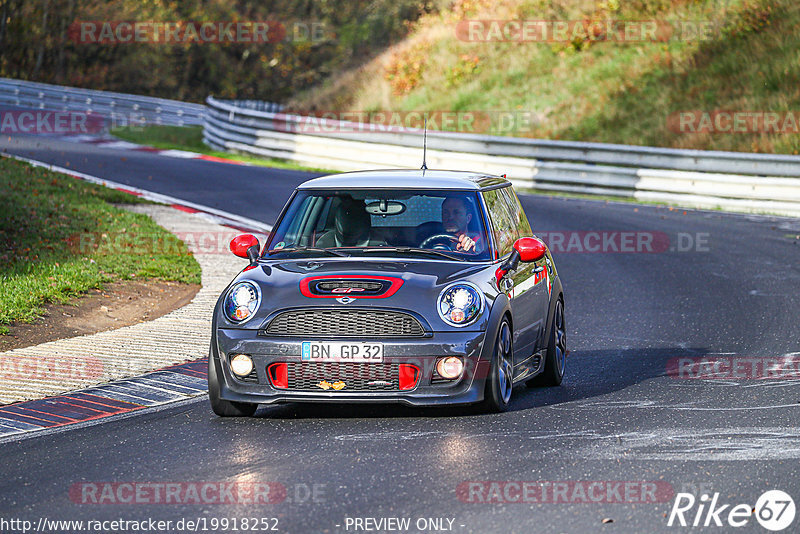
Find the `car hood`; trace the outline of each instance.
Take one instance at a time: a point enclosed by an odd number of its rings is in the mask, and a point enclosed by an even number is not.
[[[350,308],[375,307],[409,310],[424,317],[434,330],[453,329],[440,319],[436,310],[437,299],[442,289],[449,284],[460,281],[469,281],[475,284],[486,294],[488,307],[489,299],[493,299],[493,266],[488,263],[472,263],[452,261],[410,261],[406,259],[377,259],[325,258],[327,259],[263,261],[242,271],[233,281],[250,280],[259,284],[262,295],[262,301],[256,316],[240,327],[247,328],[258,328],[269,315],[279,310],[294,307],[346,307]],[[391,277],[401,279],[403,284],[391,296],[378,298],[359,298],[357,293],[348,296],[355,299],[345,305],[334,297],[316,298],[304,295],[300,287],[304,279],[322,276],[338,276]],[[482,321],[478,321],[475,326],[480,328]]]

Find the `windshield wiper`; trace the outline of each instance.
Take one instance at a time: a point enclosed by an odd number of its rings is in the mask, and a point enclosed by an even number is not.
[[[411,252],[421,253],[441,256],[453,261],[462,261],[458,258],[450,255],[438,250],[412,247],[400,246],[402,247],[383,247],[367,248],[363,249],[364,252],[381,251],[388,251],[404,253]]]
[[[314,252],[322,252],[341,257],[348,257],[349,255],[343,252],[336,250],[328,248],[314,247],[293,247],[289,248],[273,249],[268,252],[269,256],[277,253],[290,252],[297,252],[295,251],[303,252],[307,251]]]

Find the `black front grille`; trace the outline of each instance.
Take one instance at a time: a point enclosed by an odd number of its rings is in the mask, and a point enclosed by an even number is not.
[[[372,364],[341,362],[310,362],[296,363],[288,363],[288,389],[292,390],[341,392],[362,391],[399,391],[399,364],[389,363],[376,363]],[[337,383],[344,383],[344,387],[338,390],[333,387]]]
[[[457,380],[452,379],[448,379],[441,376],[435,368],[433,369],[431,380],[431,384],[438,384],[445,383],[452,384]]]
[[[373,310],[302,309],[283,312],[273,318],[263,331],[261,335],[282,336],[297,336],[329,338],[334,337],[376,338],[387,337],[421,337],[426,333],[419,321],[409,314],[401,312]]]

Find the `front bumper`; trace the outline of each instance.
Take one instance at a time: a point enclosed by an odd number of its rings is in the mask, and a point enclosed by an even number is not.
[[[303,339],[259,336],[255,330],[230,329],[217,329],[212,344],[210,365],[214,365],[219,382],[220,397],[228,401],[266,404],[290,402],[395,403],[401,403],[414,406],[428,406],[477,403],[483,400],[484,384],[490,368],[490,357],[484,354],[485,332],[438,332],[423,338],[384,339],[376,340],[384,344],[384,363],[416,365],[420,370],[420,376],[414,388],[402,391],[347,391],[347,387],[339,391],[315,391],[280,389],[273,386],[267,374],[267,367],[273,363],[285,362],[301,365],[301,346]],[[444,356],[459,356],[464,360],[465,368],[459,379],[432,383],[436,359]],[[228,355],[238,353],[249,354],[254,361],[257,383],[234,377],[228,364]],[[336,380],[335,376],[321,378]],[[365,341],[362,337],[352,341]]]

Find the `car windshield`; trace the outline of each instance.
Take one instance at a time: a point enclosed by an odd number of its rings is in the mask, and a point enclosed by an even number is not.
[[[476,192],[468,191],[446,191],[377,189],[379,190],[327,191],[299,190],[275,229],[269,242],[267,253],[272,256],[303,255],[343,252],[349,255],[369,255],[377,253],[410,256],[427,256],[440,259],[452,258],[461,261],[481,261],[490,259],[487,235]]]

